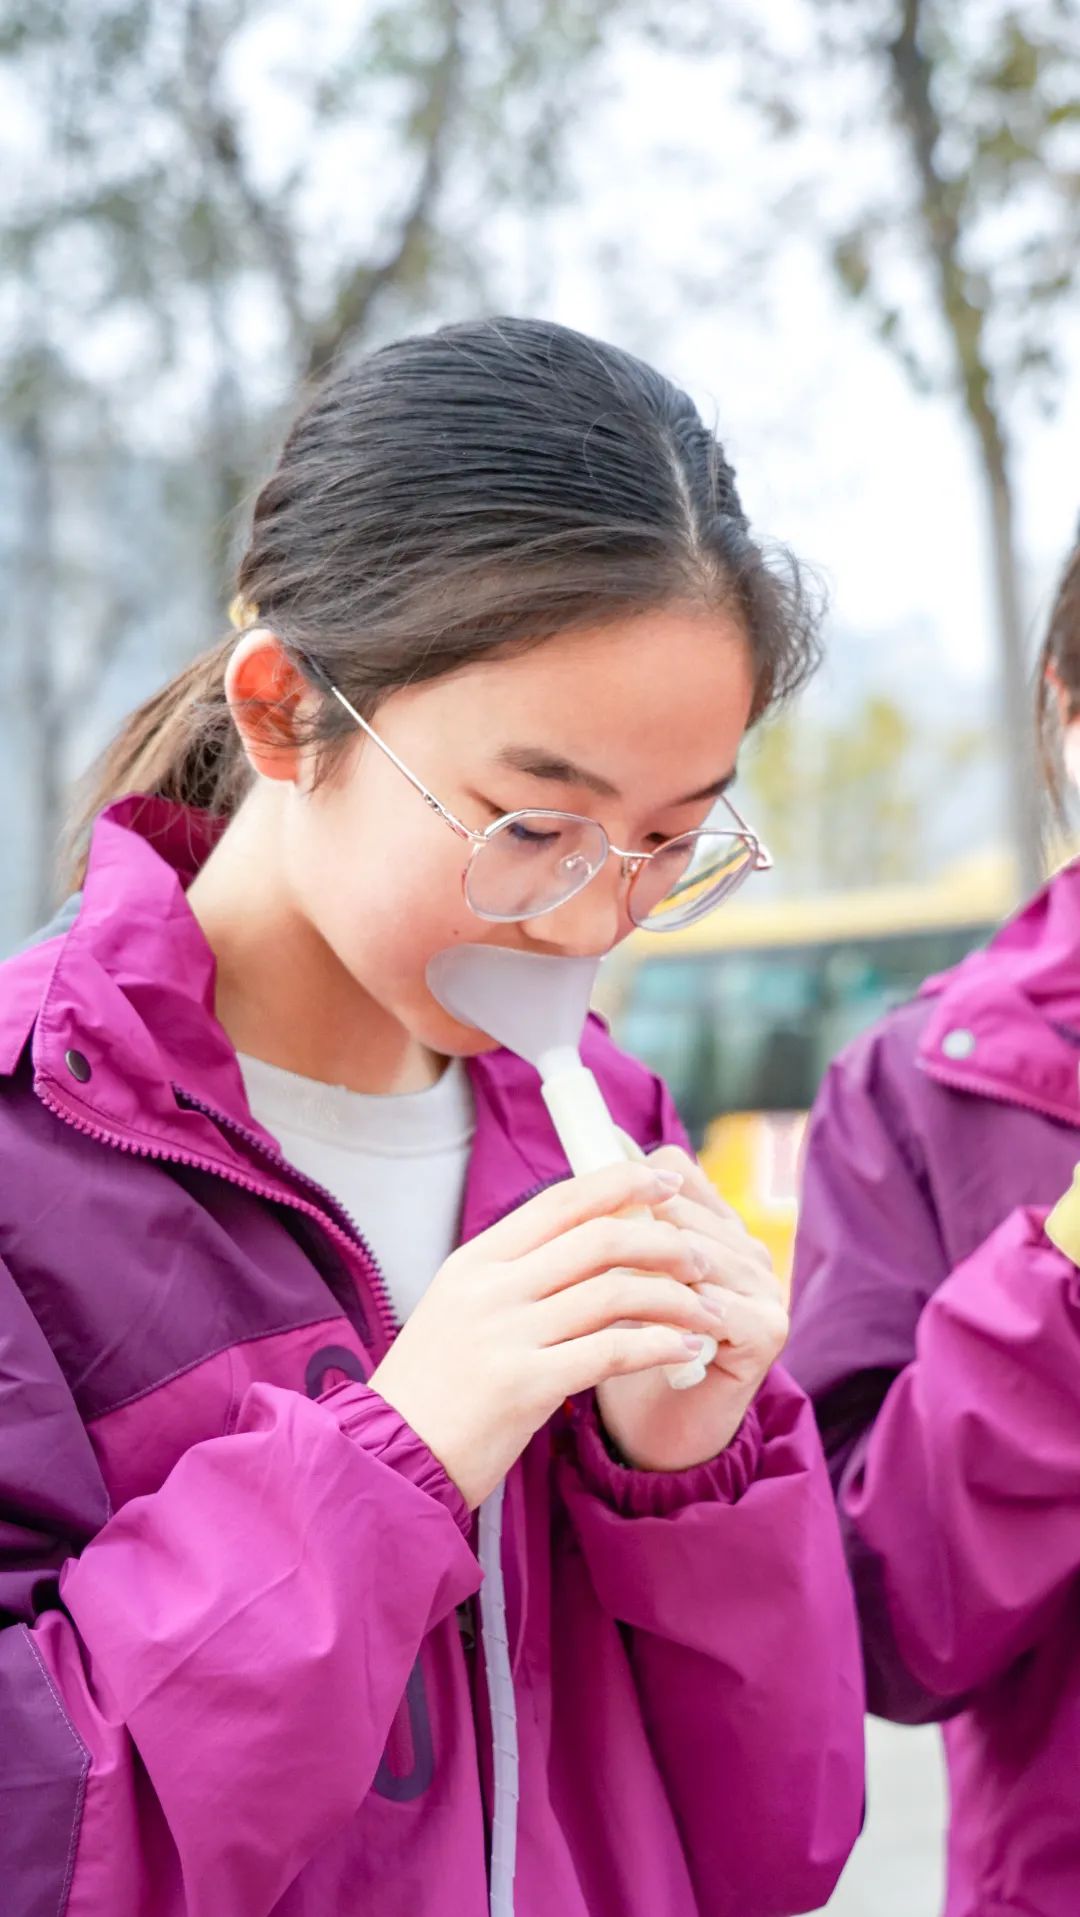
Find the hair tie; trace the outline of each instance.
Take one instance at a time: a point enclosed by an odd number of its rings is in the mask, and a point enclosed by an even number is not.
[[[254,602],[247,599],[239,592],[228,605],[228,616],[232,627],[240,633],[258,624],[259,620],[259,608]]]

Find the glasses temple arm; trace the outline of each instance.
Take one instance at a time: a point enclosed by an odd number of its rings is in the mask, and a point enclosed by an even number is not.
[[[405,764],[390,746],[361,715],[321,666],[306,653],[300,653],[299,656],[310,675],[322,689],[334,697],[352,720],[407,780],[413,788],[436,813],[462,838],[473,842],[478,836],[444,806],[413,772]]]
[[[750,840],[755,848],[755,870],[773,870],[774,862],[773,857],[756,833],[746,822],[728,794],[724,793],[724,802],[739,828]]]

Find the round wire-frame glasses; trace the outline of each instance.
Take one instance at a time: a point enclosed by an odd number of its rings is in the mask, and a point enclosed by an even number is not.
[[[650,852],[631,852],[613,845],[602,825],[585,816],[544,808],[523,809],[501,816],[479,833],[466,825],[428,789],[353,705],[320,666],[305,653],[302,661],[321,686],[332,695],[352,720],[471,851],[462,873],[466,902],[477,916],[490,921],[510,923],[540,916],[567,903],[595,878],[610,856],[618,858],[627,888],[627,911],[634,925],[657,933],[677,929],[704,917],[733,893],[752,872],[770,869],[773,859],[725,795],[719,802],[733,822],[730,827],[703,827],[667,841]]]

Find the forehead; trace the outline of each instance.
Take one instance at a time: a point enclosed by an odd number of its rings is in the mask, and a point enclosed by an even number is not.
[[[754,690],[749,648],[738,621],[721,613],[669,608],[597,627],[564,633],[524,650],[481,662],[406,698],[428,691],[439,696],[444,739],[447,726],[464,727],[479,748],[496,752],[507,743],[541,745],[590,765],[618,785],[629,760],[661,756],[681,760],[693,786],[697,769],[706,767],[702,783],[715,776],[723,759],[733,761],[749,715]]]

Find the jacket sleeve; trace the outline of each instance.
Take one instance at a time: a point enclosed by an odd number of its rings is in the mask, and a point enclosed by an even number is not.
[[[576,1418],[574,1450],[561,1464],[561,1490],[598,1600],[629,1632],[629,1649],[645,1725],[677,1821],[699,1908],[714,1917],[776,1917],[826,1904],[859,1831],[863,1806],[863,1695],[857,1629],[828,1480],[809,1403],[782,1371],[774,1368],[732,1444],[712,1463],[682,1473],[654,1474],[620,1467],[606,1453],[591,1402]]]
[[[895,1073],[874,1073],[872,1049],[832,1068],[810,1130],[795,1268],[794,1328],[787,1358],[814,1401],[829,1460],[859,1608],[870,1708],[900,1722],[949,1718],[1036,1641],[1080,1566],[1075,1486],[1080,1482],[1080,1379],[1073,1267],[1044,1241],[1030,1214],[1018,1214],[951,1274],[938,1233],[933,1199],[899,1112]]]
[[[607,1455],[591,1398],[575,1420],[573,1449],[561,1466],[561,1489],[599,1602],[626,1628],[645,1725],[679,1826],[700,1909],[718,1917],[774,1917],[826,1904],[858,1833],[863,1811],[863,1690],[856,1621],[825,1467],[810,1405],[782,1370],[774,1368],[730,1446],[713,1462],[683,1473],[657,1474],[623,1468]],[[685,1134],[661,1086],[662,1136],[688,1149]]]
[[[198,1443],[179,1461],[160,1490],[109,1515],[91,1446],[54,1357],[11,1278],[0,1265],[0,1868],[5,1917],[76,1907],[82,1916],[265,1917],[315,1850],[353,1816],[370,1787],[423,1636],[480,1583],[462,1501],[426,1448],[377,1395],[358,1383],[343,1385],[318,1402],[266,1385],[248,1389],[234,1434]]]
[[[876,1037],[860,1042],[830,1068],[814,1108],[807,1138],[793,1280],[793,1322],[785,1362],[813,1401],[839,1512],[844,1545],[858,1606],[870,1710],[899,1722],[918,1723],[948,1717],[957,1706],[923,1686],[900,1654],[884,1589],[884,1565],[851,1515],[847,1493],[864,1468],[877,1416],[894,1382],[914,1359],[918,1321],[930,1298],[949,1273],[932,1196],[891,1065]]]
[[[879,1563],[894,1638],[905,1665],[928,1692],[957,1704],[1000,1676],[1043,1637],[1065,1608],[1074,1609],[1080,1562],[1080,1285],[1075,1265],[1045,1237],[1041,1213],[1018,1210],[947,1279],[925,1310],[918,1330],[916,1356],[886,1397],[866,1452],[844,1488],[849,1521]]]

